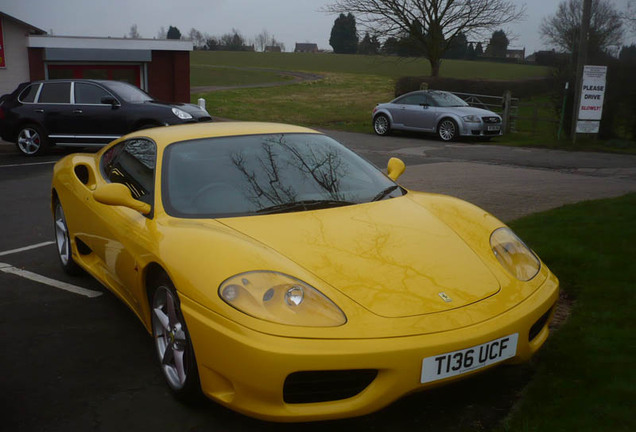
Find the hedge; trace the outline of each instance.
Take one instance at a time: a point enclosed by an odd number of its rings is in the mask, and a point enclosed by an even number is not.
[[[512,80],[508,81],[500,80],[491,80],[477,79],[473,80],[438,77],[422,76],[406,76],[396,80],[395,91],[395,98],[408,92],[423,89],[422,84],[426,83],[429,89],[440,90],[444,90],[454,92],[496,96],[503,96],[506,91],[510,90],[513,97],[518,97],[523,98],[541,94],[545,94],[554,91],[559,86],[555,79],[549,77],[543,78],[532,78],[520,80]]]

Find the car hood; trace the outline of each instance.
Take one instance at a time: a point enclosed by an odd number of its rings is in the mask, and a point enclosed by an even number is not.
[[[224,219],[218,221],[262,243],[284,255],[368,310],[383,317],[405,317],[441,312],[472,304],[497,293],[500,287],[496,278],[477,255],[452,229],[408,196],[371,203],[314,211]],[[488,238],[489,233],[478,233]]]
[[[169,108],[175,107],[180,109],[190,114],[195,118],[198,118],[204,116],[209,116],[208,112],[202,110],[198,105],[187,103],[171,103],[152,100],[152,101],[145,102],[153,105],[162,106]]]

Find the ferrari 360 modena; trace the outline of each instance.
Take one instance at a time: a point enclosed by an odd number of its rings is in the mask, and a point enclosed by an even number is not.
[[[70,154],[55,164],[51,198],[59,259],[64,270],[72,274],[84,269],[115,294],[135,313],[152,336],[166,383],[178,399],[190,399],[202,394],[245,415],[273,421],[305,421],[359,416],[379,409],[406,395],[477,374],[495,366],[526,361],[545,343],[558,296],[558,280],[513,231],[483,209],[453,197],[407,190],[396,182],[406,167],[398,158],[389,159],[386,174],[328,136],[307,128],[279,124],[227,122],[174,126],[142,130],[120,138],[94,154]]]

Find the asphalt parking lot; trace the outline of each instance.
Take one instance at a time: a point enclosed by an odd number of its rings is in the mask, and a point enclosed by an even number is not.
[[[29,159],[18,156],[11,145],[0,143],[0,212],[2,224],[0,243],[0,333],[3,348],[0,352],[0,402],[4,414],[0,429],[10,431],[151,431],[297,430],[299,425],[280,425],[253,420],[206,401],[194,407],[184,406],[171,397],[156,364],[152,341],[137,318],[118,300],[88,276],[67,277],[59,267],[54,247],[49,191],[53,163],[66,153],[60,152],[44,157]],[[458,196],[478,204],[504,220],[582,200],[616,196],[636,190],[636,157],[507,148],[462,143],[449,145],[412,136],[383,137],[337,132],[329,133],[379,166],[384,166],[390,156],[402,157],[407,164],[407,171],[401,181],[406,187]],[[425,393],[412,395],[375,414],[356,419],[301,425],[307,430],[462,430],[488,427],[505,415],[531,375],[532,366],[498,368],[472,379]]]

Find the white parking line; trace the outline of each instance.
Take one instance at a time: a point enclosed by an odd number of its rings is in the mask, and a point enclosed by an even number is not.
[[[0,271],[7,273],[12,274],[41,283],[66,291],[91,298],[97,297],[102,295],[102,292],[93,291],[70,284],[45,277],[25,270],[19,269],[8,264],[0,263]]]
[[[5,273],[12,274],[37,282],[41,283],[69,292],[91,298],[97,297],[103,294],[100,292],[90,290],[67,283],[55,280],[41,275],[17,268],[9,264],[4,263],[0,263],[0,271]],[[55,243],[56,242],[49,241],[11,250],[0,252],[0,256],[12,254],[47,246]]]
[[[56,242],[50,241],[46,242],[44,242],[24,247],[6,251],[2,252],[0,252],[0,256],[2,256],[21,252],[46,246],[53,244]]]
[[[0,168],[9,167],[29,166],[40,165],[50,164],[54,164],[58,161],[50,161],[46,162],[29,163],[15,164],[10,164],[0,165]]]

